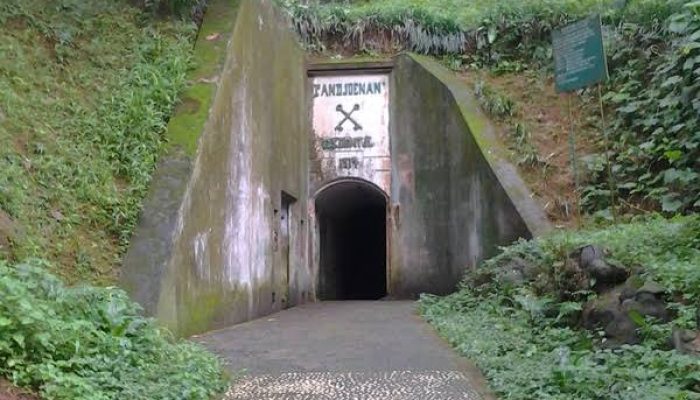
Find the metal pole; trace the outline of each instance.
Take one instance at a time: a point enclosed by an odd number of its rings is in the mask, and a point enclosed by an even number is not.
[[[573,176],[575,192],[575,211],[578,227],[581,228],[581,213],[580,204],[581,200],[579,188],[579,184],[578,169],[576,155],[575,126],[573,117],[571,100],[572,94],[566,94],[567,99],[568,113],[570,123],[569,142],[569,146],[572,172]]]
[[[602,84],[598,83],[598,93],[602,126],[605,148],[606,164],[608,179],[608,184],[610,192],[611,206],[611,211],[614,223],[617,224],[618,220],[617,217],[616,202],[617,204],[615,183],[610,160],[610,144],[606,122],[604,107],[602,96]]]

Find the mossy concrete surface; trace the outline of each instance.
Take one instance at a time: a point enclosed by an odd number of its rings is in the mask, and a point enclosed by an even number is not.
[[[305,256],[307,228],[304,223],[307,191],[306,171],[308,167],[308,109],[305,55],[288,29],[288,22],[271,0],[244,0],[238,1],[214,1],[208,10],[196,50],[201,65],[193,75],[193,82],[170,126],[169,135],[172,146],[158,170],[138,228],[125,262],[122,280],[124,286],[148,313],[180,335],[189,335],[251,319],[313,298],[312,282]],[[282,256],[279,241],[281,198],[297,200],[289,205],[289,256]]]
[[[529,191],[505,157],[505,151],[496,138],[493,125],[480,112],[477,103],[462,83],[451,78],[449,71],[430,59],[409,54],[396,57],[393,75],[392,114],[392,144],[393,172],[392,193],[394,230],[392,242],[391,294],[398,297],[415,296],[424,292],[443,294],[453,291],[467,269],[494,255],[500,246],[507,245],[520,238],[528,238],[548,231],[549,224],[543,212],[531,198]]]
[[[449,92],[462,118],[466,122],[468,131],[478,147],[479,152],[495,175],[530,232],[535,236],[543,235],[550,231],[552,227],[543,210],[533,199],[533,195],[531,191],[519,175],[514,165],[509,161],[508,150],[498,138],[496,127],[486,115],[484,115],[472,91],[453,73],[432,58],[415,54],[408,54],[411,58],[438,79]]]
[[[204,21],[199,31],[194,51],[195,67],[188,75],[189,85],[188,89],[183,93],[180,105],[176,109],[168,125],[167,137],[170,148],[179,147],[189,156],[194,156],[199,137],[203,131],[211,104],[226,56],[226,46],[231,38],[238,8],[239,0],[214,0],[209,3]]]
[[[200,65],[192,75],[192,83],[169,127],[170,146],[157,169],[142,217],[124,263],[122,284],[148,313],[180,335],[191,335],[252,319],[315,299],[318,291],[318,252],[310,242],[319,240],[310,197],[309,171],[313,173],[310,86],[306,75],[311,68],[283,13],[269,0],[216,1],[211,4],[196,46]],[[453,291],[467,269],[498,252],[498,247],[548,231],[549,223],[510,163],[490,124],[464,85],[433,60],[411,55],[401,55],[394,60],[391,93],[391,138],[390,249],[389,294],[396,298],[412,298],[423,292],[443,294]]]

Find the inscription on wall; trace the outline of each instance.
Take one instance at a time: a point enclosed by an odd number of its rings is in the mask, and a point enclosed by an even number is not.
[[[369,180],[388,192],[390,187],[389,107],[389,80],[387,74],[367,74],[369,75],[327,76],[312,78],[313,90],[313,138],[316,145],[317,158],[321,163],[322,176],[318,177],[321,183],[339,177],[357,177]]]

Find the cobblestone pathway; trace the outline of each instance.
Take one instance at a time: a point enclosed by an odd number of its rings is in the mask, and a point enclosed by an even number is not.
[[[243,375],[229,391],[226,399],[235,400],[492,400],[479,373],[466,361],[457,356],[415,313],[415,302],[327,302],[298,307],[272,316],[205,335],[196,339],[225,358],[234,374],[240,372],[237,368],[246,368]]]

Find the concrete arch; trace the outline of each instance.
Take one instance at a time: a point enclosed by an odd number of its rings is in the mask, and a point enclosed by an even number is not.
[[[388,221],[389,196],[376,184],[360,178],[338,178],[325,184],[312,196],[315,212],[315,240],[318,271],[318,297],[322,300],[375,300],[385,297],[388,292],[388,260],[389,246]]]
[[[389,194],[387,193],[375,183],[365,179],[358,177],[341,177],[328,181],[319,187],[313,195],[311,199],[315,201],[317,197],[325,191],[328,190],[337,185],[343,184],[352,183],[363,185],[375,191],[383,196],[388,204],[390,200]]]

